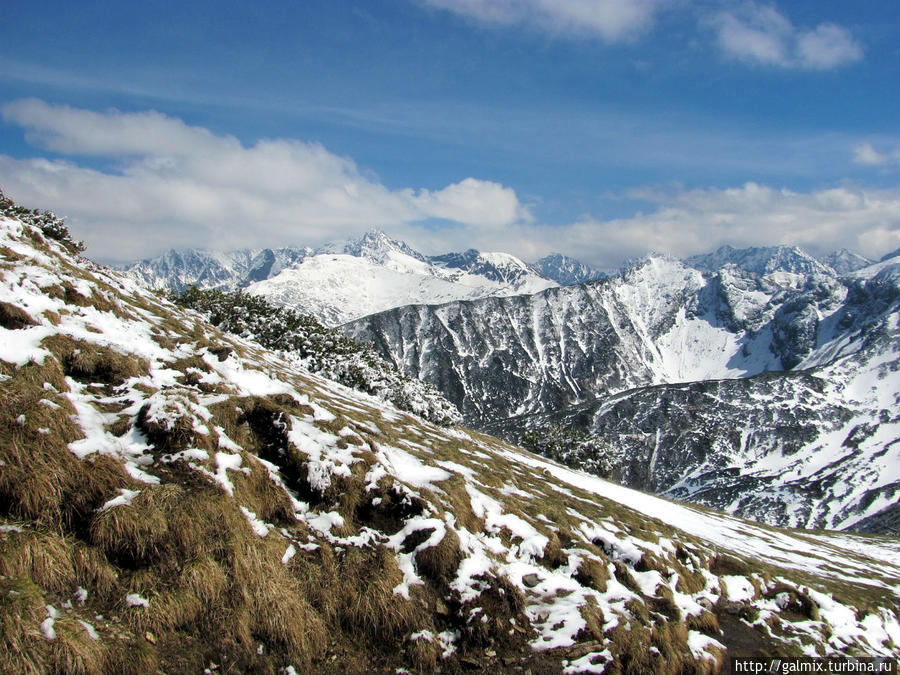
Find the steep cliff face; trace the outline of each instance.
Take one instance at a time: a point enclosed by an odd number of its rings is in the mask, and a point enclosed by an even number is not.
[[[789,271],[804,267],[791,258],[787,269],[758,265],[763,275],[728,261],[713,272],[699,270],[677,260],[655,257],[646,259],[615,278],[518,297],[399,308],[344,325],[346,333],[375,345],[382,355],[410,373],[438,385],[460,408],[468,421],[477,426],[503,417],[558,409],[566,405],[644,385],[744,377],[767,371],[785,370],[829,360],[880,311],[873,290],[850,278],[840,278],[815,261],[808,262],[809,273]]]

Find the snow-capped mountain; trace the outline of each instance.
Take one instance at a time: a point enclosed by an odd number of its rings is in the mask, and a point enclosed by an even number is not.
[[[873,264],[873,261],[845,248],[827,255],[822,261],[836,271],[839,275],[848,274]]]
[[[219,288],[231,290],[241,288],[278,274],[286,268],[298,263],[314,252],[308,248],[287,247],[274,249],[245,249],[228,252],[221,252],[197,249],[171,250],[156,258],[144,260],[121,267],[126,274],[152,288],[180,292],[190,286],[201,288]]]
[[[644,385],[749,376],[765,371],[787,369],[829,358],[836,339],[865,317],[842,309],[849,290],[832,271],[814,260],[808,264],[815,273],[806,275],[771,266],[772,271],[760,276],[728,262],[716,272],[707,272],[671,258],[651,255],[616,277],[583,285],[550,289],[534,295],[399,308],[367,317],[344,326],[346,333],[376,345],[383,355],[408,372],[433,383],[449,395],[472,425],[524,413],[555,410],[568,404]]]
[[[739,249],[726,245],[711,253],[692,256],[684,260],[687,265],[703,271],[714,272],[728,265],[732,265],[757,276],[762,276],[778,272],[801,275],[829,274],[830,271],[826,265],[796,247],[777,246],[771,247],[755,247]]]
[[[627,484],[709,504],[768,522],[813,527],[886,527],[889,519],[875,516],[900,496],[900,455],[891,449],[900,436],[895,409],[900,397],[897,320],[900,315],[900,259],[892,259],[843,275],[793,248],[741,250],[726,249],[685,262],[659,256],[646,257],[617,277],[585,285],[552,289],[535,295],[395,309],[348,324],[344,331],[373,345],[390,361],[439,387],[460,409],[470,424],[515,438],[524,430],[561,422],[619,447],[627,458],[617,474]]]
[[[584,264],[573,258],[558,253],[554,253],[540,259],[531,265],[536,272],[545,277],[553,280],[562,286],[573,285],[606,278],[608,274]]]
[[[266,249],[258,251],[239,251],[225,254],[202,251],[171,252],[157,259],[142,262],[123,268],[127,274],[153,287],[179,291],[192,284],[202,287],[244,288],[250,293],[263,296],[272,302],[311,314],[327,325],[333,326],[379,311],[405,305],[532,293],[556,286],[556,282],[542,276],[518,258],[504,253],[481,253],[475,250],[428,257],[378,231],[371,231],[358,239],[326,245],[314,251],[309,249]]]
[[[247,339],[221,333],[196,312],[185,311],[119,273],[75,257],[71,240],[13,217],[0,192],[0,466],[0,596],[2,604],[0,663],[4,672],[437,672],[721,672],[728,657],[755,654],[893,657],[900,642],[900,544],[888,538],[778,530],[631,490],[548,461],[484,434],[432,425],[383,402],[322,378]]]

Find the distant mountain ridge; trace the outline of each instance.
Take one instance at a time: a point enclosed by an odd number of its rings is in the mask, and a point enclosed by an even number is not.
[[[280,304],[312,314],[325,323],[333,326],[375,312],[407,304],[433,304],[457,300],[535,293],[552,287],[599,278],[603,274],[571,258],[556,254],[531,265],[512,255],[500,252],[488,253],[470,249],[463,252],[427,256],[377,230],[371,230],[358,239],[329,243],[317,249],[290,247],[274,249],[247,249],[229,252],[198,250],[174,251],[122,267],[122,271],[152,288],[162,288],[179,292],[190,286],[231,290],[241,288]]]
[[[562,286],[574,285],[602,279],[608,277],[606,273],[585,264],[573,258],[557,253],[553,253],[540,259],[530,266],[543,276],[555,281]]]

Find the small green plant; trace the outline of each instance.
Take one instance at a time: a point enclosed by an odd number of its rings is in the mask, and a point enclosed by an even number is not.
[[[44,235],[63,244],[69,252],[75,254],[83,252],[85,248],[84,243],[73,239],[64,220],[50,211],[42,211],[38,209],[31,209],[18,205],[4,194],[0,188],[0,216],[16,219],[26,224],[39,228]]]

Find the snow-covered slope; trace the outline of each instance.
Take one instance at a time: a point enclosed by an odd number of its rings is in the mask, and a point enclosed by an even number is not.
[[[0,217],[0,585],[0,665],[8,672],[197,672],[229,669],[238,672],[396,670],[591,672],[716,672],[727,657],[759,650],[772,655],[893,655],[899,644],[900,547],[894,540],[776,530],[637,492],[554,464],[487,436],[460,429],[444,430],[291,365],[246,340],[230,337],[115,272],[77,260],[29,226]]]
[[[311,314],[327,325],[333,326],[376,312],[404,305],[533,293],[558,285],[513,256],[502,253],[482,253],[473,250],[439,256],[427,257],[374,229],[358,239],[325,245],[319,249],[270,249],[224,253],[202,251],[170,252],[159,258],[138,263],[123,269],[128,275],[153,287],[180,291],[193,283],[201,288],[243,288],[278,304]]]
[[[812,260],[809,264],[814,273],[804,274],[761,263],[762,275],[745,270],[730,261],[714,272],[703,271],[672,258],[649,256],[614,278],[583,285],[553,289],[535,295],[399,308],[344,325],[346,333],[375,345],[386,359],[441,388],[472,424],[528,413],[556,410],[566,405],[644,385],[746,376],[830,360],[843,346],[842,338],[866,322],[865,298],[848,298],[848,286],[831,270]]]
[[[556,412],[507,421],[491,428],[514,438],[525,429],[550,429],[555,425],[588,431],[597,450],[579,459],[585,466],[599,454],[613,453],[611,477],[629,486],[710,506],[764,522],[794,527],[844,529],[900,534],[900,319],[896,306],[866,331],[861,348],[825,366],[784,373],[767,373],[747,379],[710,381],[644,387]]]

